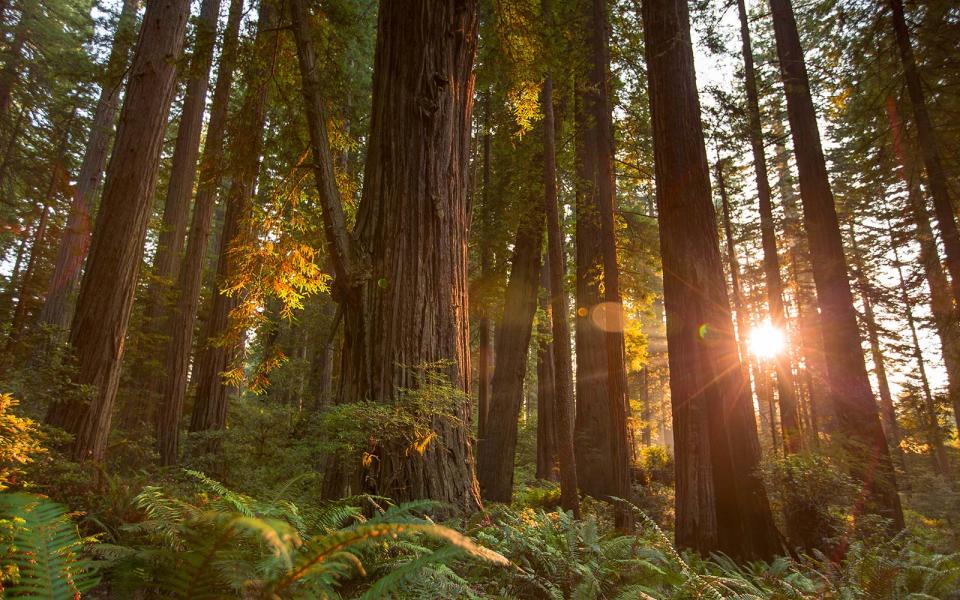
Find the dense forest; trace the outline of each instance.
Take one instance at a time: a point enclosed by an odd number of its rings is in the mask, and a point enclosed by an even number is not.
[[[0,0],[0,598],[95,598],[960,599],[960,6],[953,0],[92,0]]]

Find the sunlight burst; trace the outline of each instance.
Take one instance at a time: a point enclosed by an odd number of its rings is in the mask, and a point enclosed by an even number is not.
[[[769,359],[774,357],[781,353],[786,347],[786,341],[784,332],[767,321],[758,325],[752,329],[748,337],[748,349],[752,354],[761,359]]]

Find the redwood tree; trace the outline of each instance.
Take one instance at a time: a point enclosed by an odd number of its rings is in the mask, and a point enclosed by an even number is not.
[[[803,212],[819,306],[826,365],[827,387],[832,397],[840,439],[849,453],[851,472],[863,487],[863,491],[870,505],[866,508],[890,519],[897,530],[903,527],[903,515],[891,458],[869,382],[862,349],[836,210],[820,142],[820,136],[802,49],[792,6],[790,0],[770,0],[778,54],[799,177]]]
[[[92,387],[92,398],[73,398],[51,405],[46,421],[74,435],[69,453],[76,459],[103,460],[109,433],[128,323],[141,261],[167,116],[172,98],[177,61],[182,47],[190,5],[189,0],[149,0],[147,6],[126,92],[116,139],[107,172],[100,212],[93,235],[87,271],[83,279],[70,334],[70,342],[77,360],[76,383]]]
[[[690,34],[688,9],[686,0],[647,0],[642,6],[655,156],[655,170],[663,270],[676,462],[676,541],[679,546],[705,553],[719,550],[738,558],[769,558],[780,549],[766,493],[756,472],[760,454],[751,398],[738,355],[722,268],[701,123]]]

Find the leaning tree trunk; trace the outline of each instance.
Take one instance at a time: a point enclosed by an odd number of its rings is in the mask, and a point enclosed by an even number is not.
[[[891,519],[895,530],[904,528],[903,514],[891,458],[870,386],[862,350],[837,215],[821,146],[817,121],[795,18],[790,0],[770,0],[781,72],[787,103],[788,114],[800,181],[801,197],[820,312],[824,351],[829,358],[826,371],[829,391],[832,395],[839,437],[851,456],[851,474],[863,485],[865,497],[869,499],[867,510]]]
[[[501,318],[496,331],[494,368],[484,436],[478,439],[477,464],[477,475],[482,497],[487,500],[507,503],[511,502],[519,415],[522,402],[533,319],[536,312],[544,226],[543,203],[537,198],[532,198],[527,211],[519,221],[513,252],[510,277],[506,291]]]
[[[95,195],[100,183],[107,158],[107,151],[119,107],[122,85],[136,33],[137,0],[124,0],[101,85],[101,92],[96,106],[88,140],[72,196],[66,223],[60,240],[56,259],[40,317],[42,323],[66,330],[72,317],[71,300],[79,283],[81,268],[89,247],[91,231],[90,220],[93,212]]]
[[[886,362],[880,343],[880,334],[871,297],[872,290],[869,278],[865,270],[865,261],[856,234],[852,218],[847,223],[851,254],[856,282],[863,307],[863,321],[867,329],[869,345],[879,392],[882,424],[893,451],[893,456],[902,471],[906,472],[906,465],[901,444],[902,437],[897,419],[886,368]]]
[[[335,278],[335,290],[343,310],[344,342],[339,402],[371,401],[392,404],[441,374],[464,397],[456,397],[453,407],[432,417],[432,439],[413,452],[406,441],[375,440],[368,466],[331,464],[324,486],[326,493],[342,490],[340,474],[361,467],[367,490],[401,501],[429,497],[469,512],[481,507],[468,426],[469,345],[467,287],[467,239],[469,216],[467,185],[473,88],[472,70],[477,40],[477,6],[475,1],[384,0],[379,7],[377,45],[374,63],[372,118],[363,190],[353,238],[346,231],[325,130],[326,123],[303,1],[291,1],[316,178]]]
[[[766,158],[765,154],[754,63],[746,9],[744,0],[737,0],[740,23],[745,84],[750,132],[750,139],[755,169],[763,253],[763,265],[767,292],[768,312],[771,324],[786,334],[787,330],[783,297],[783,285],[781,277]],[[802,439],[800,428],[800,417],[790,356],[789,347],[774,357],[785,453],[794,453],[801,449]]]
[[[889,0],[896,40],[902,63],[922,157],[927,177],[927,181],[946,255],[946,264],[951,280],[954,300],[960,307],[960,232],[956,223],[955,210],[940,155],[934,128],[927,111],[926,100],[915,59],[904,12],[903,0]]]
[[[52,404],[46,420],[74,435],[70,450],[73,458],[101,461],[104,457],[118,383],[125,338],[139,272],[167,117],[173,94],[177,58],[182,47],[190,4],[188,0],[150,0],[147,5],[104,188],[99,217],[94,231],[87,271],[83,279],[69,339],[77,360],[76,384],[90,386],[93,390],[91,399],[74,399]]]
[[[222,178],[224,137],[237,57],[239,29],[243,10],[243,0],[231,0],[222,48],[217,80],[213,96],[206,139],[200,164],[199,184],[194,205],[191,228],[184,258],[180,268],[175,292],[176,304],[167,319],[166,330],[171,334],[163,355],[164,360],[157,426],[157,442],[161,465],[171,465],[177,462],[179,455],[180,424],[187,387],[187,376],[202,283],[203,266],[210,234],[214,207]]]
[[[647,0],[642,7],[655,157],[655,167],[671,382],[676,462],[676,541],[679,546],[705,553],[721,551],[737,558],[769,558],[781,549],[767,496],[757,472],[760,452],[751,397],[738,354],[722,267],[697,92],[686,0]]]
[[[236,250],[250,241],[252,204],[260,171],[260,164],[266,120],[266,110],[273,66],[276,56],[277,19],[273,0],[263,0],[260,6],[255,44],[256,48],[251,64],[242,106],[232,132],[229,151],[231,184],[226,199],[226,212],[220,242],[214,297],[202,347],[196,369],[197,395],[189,427],[189,432],[221,431],[226,428],[229,388],[222,375],[238,358],[243,341],[232,334],[231,314],[241,301],[240,294],[227,295],[219,289],[238,275],[238,258]],[[207,446],[213,452],[218,448],[216,443]]]

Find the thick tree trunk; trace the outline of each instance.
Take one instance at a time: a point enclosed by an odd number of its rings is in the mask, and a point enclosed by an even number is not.
[[[157,441],[161,464],[171,465],[176,463],[179,456],[180,424],[187,387],[187,376],[202,283],[204,260],[211,231],[212,216],[223,174],[223,151],[227,117],[237,58],[239,29],[243,10],[243,0],[231,0],[222,48],[217,80],[213,96],[206,138],[200,165],[199,181],[188,242],[175,289],[176,303],[167,320],[166,330],[171,334],[163,355],[163,366],[157,427]]]
[[[855,278],[863,306],[863,321],[867,329],[871,355],[874,366],[880,400],[881,417],[884,430],[893,452],[893,456],[900,468],[905,472],[906,468],[901,442],[902,438],[898,423],[886,369],[886,362],[880,343],[879,329],[876,318],[871,297],[871,285],[865,269],[865,263],[852,220],[847,220],[848,234]]]
[[[110,428],[126,333],[142,256],[152,197],[156,181],[163,135],[174,86],[176,63],[182,46],[189,9],[189,0],[150,0],[147,7],[126,93],[116,140],[107,172],[100,213],[93,235],[88,268],[82,284],[69,339],[77,359],[77,384],[90,386],[94,391],[90,401],[77,399],[51,405],[46,421],[75,435],[69,452],[76,459],[103,460]]]
[[[222,431],[226,426],[230,387],[221,376],[238,358],[243,341],[231,336],[231,313],[241,300],[240,294],[225,295],[220,288],[238,274],[238,267],[235,249],[250,241],[250,217],[259,174],[271,73],[276,56],[276,24],[278,20],[273,0],[262,0],[259,11],[254,54],[252,58],[243,101],[228,151],[231,161],[228,171],[232,179],[226,199],[226,212],[221,236],[214,297],[203,343],[196,369],[197,395],[189,427],[189,432]],[[212,444],[207,449],[215,452],[217,445]]]
[[[831,357],[827,363],[827,376],[842,441],[851,455],[851,473],[864,487],[864,494],[869,500],[867,509],[890,519],[896,530],[904,528],[903,514],[892,463],[867,375],[859,334],[836,211],[821,147],[818,127],[799,36],[790,0],[770,0],[778,52],[800,181],[801,195],[820,312],[825,355]]]
[[[679,546],[706,553],[720,550],[736,558],[768,558],[781,550],[766,493],[756,472],[761,457],[753,407],[738,353],[723,275],[697,92],[686,0],[647,0],[642,8],[655,154],[655,166],[671,383],[676,466],[676,541]]]
[[[55,264],[40,317],[42,323],[66,330],[72,318],[71,303],[80,279],[80,272],[89,247],[91,231],[90,222],[97,190],[100,184],[107,157],[108,148],[119,106],[123,80],[129,60],[130,49],[136,38],[137,0],[124,0],[107,64],[86,147],[73,193],[65,227],[60,240]]]
[[[335,289],[345,317],[341,375],[341,402],[371,401],[392,403],[424,384],[425,370],[442,373],[454,388],[467,393],[470,379],[467,286],[467,232],[470,218],[467,185],[473,88],[472,70],[477,40],[477,7],[475,1],[441,2],[387,0],[380,3],[374,71],[372,120],[362,198],[358,212],[355,239],[346,231],[325,133],[322,105],[302,1],[291,2],[317,181],[323,207],[324,226],[336,276]],[[420,453],[392,442],[371,449],[375,458],[362,477],[368,490],[400,500],[433,498],[470,512],[481,506],[469,436],[467,402],[458,402],[448,414],[435,416],[431,427],[436,435]],[[353,466],[331,463],[323,489],[326,494],[344,492],[344,477]]]
[[[574,393],[567,296],[564,286],[566,271],[557,184],[556,150],[554,110],[552,96],[552,78],[548,73],[543,84],[542,99],[544,118],[544,205],[548,238],[547,258],[549,271],[549,288],[552,317],[554,372],[554,422],[561,492],[561,506],[579,519],[578,473],[574,441]],[[545,0],[542,5],[547,18],[547,26],[552,22],[549,0]]]
[[[889,0],[892,13],[893,27],[902,64],[922,158],[927,177],[927,181],[946,255],[946,264],[951,280],[954,301],[960,306],[960,231],[957,226],[955,212],[940,155],[935,132],[927,110],[925,95],[913,51],[904,12],[903,0]]]
[[[540,283],[541,291],[539,299],[540,310],[543,318],[539,319],[537,331],[539,340],[537,370],[537,430],[536,477],[540,479],[558,481],[555,409],[556,398],[554,358],[552,336],[552,313],[549,294],[550,278],[549,254],[546,254],[542,265]]]
[[[768,312],[771,324],[786,335],[787,331],[783,298],[783,285],[781,277],[767,166],[765,154],[754,63],[746,9],[744,0],[737,0],[740,24],[751,146],[755,169],[763,253],[763,263],[767,292]],[[785,451],[792,454],[802,448],[802,441],[799,412],[788,344],[784,351],[774,357]]]
[[[502,315],[496,330],[494,371],[484,437],[478,439],[477,475],[482,497],[486,500],[509,503],[512,497],[513,478],[518,426],[534,315],[537,307],[544,225],[544,207],[538,198],[532,198],[525,215],[521,216],[513,249],[510,278],[506,289]]]

